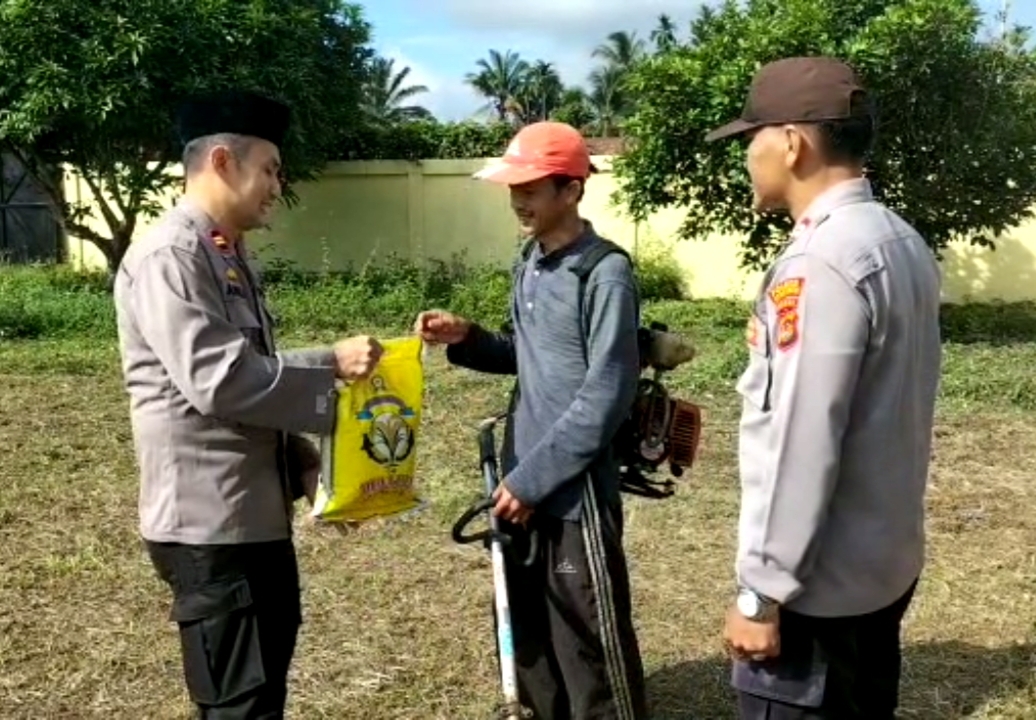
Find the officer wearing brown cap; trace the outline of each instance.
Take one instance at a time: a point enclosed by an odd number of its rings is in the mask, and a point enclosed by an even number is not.
[[[155,568],[173,592],[172,619],[179,624],[186,686],[204,720],[271,719],[284,717],[287,675],[301,618],[299,579],[291,532],[293,501],[314,488],[320,455],[299,433],[328,433],[332,427],[336,378],[351,379],[368,375],[381,354],[380,344],[368,337],[351,338],[326,349],[278,353],[261,285],[244,246],[244,232],[264,225],[280,191],[280,147],[288,127],[289,109],[280,103],[251,93],[227,92],[191,99],[181,108],[180,129],[184,145],[185,197],[129,249],[117,273],[115,296],[124,379],[131,398],[131,419],[140,474],[140,529]]]
[[[900,626],[922,569],[924,556],[924,500],[941,355],[939,329],[940,272],[932,253],[913,227],[874,199],[863,168],[875,131],[868,99],[852,69],[833,58],[785,58],[762,68],[755,78],[741,118],[710,134],[709,139],[748,137],[747,162],[757,211],[788,211],[796,223],[792,235],[762,284],[747,330],[749,364],[737,387],[743,399],[739,454],[742,492],[736,569],[739,593],[727,617],[725,639],[735,660],[733,678],[743,719],[892,720],[896,709],[900,669]]]

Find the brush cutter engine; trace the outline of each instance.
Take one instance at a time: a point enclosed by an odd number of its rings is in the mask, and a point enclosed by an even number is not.
[[[631,414],[616,434],[613,445],[621,465],[621,487],[623,491],[651,498],[669,497],[676,490],[672,479],[660,480],[648,477],[667,464],[671,475],[678,478],[693,466],[700,440],[701,426],[701,411],[697,405],[671,396],[661,381],[663,374],[693,359],[694,349],[680,336],[669,333],[665,325],[654,323],[649,327],[640,329],[638,336],[642,370],[653,369],[653,377],[641,377]]]

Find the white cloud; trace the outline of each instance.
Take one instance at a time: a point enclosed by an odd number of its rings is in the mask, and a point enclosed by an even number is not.
[[[482,103],[469,87],[464,83],[462,78],[443,77],[411,59],[397,48],[387,48],[378,53],[395,61],[396,73],[404,67],[411,68],[405,84],[412,85],[425,85],[429,92],[412,97],[411,102],[427,108],[441,120],[459,120],[467,118],[475,112]]]
[[[656,24],[659,14],[668,14],[683,31],[703,2],[691,0],[561,0],[445,0],[446,12],[457,23],[474,29],[532,33],[531,37],[549,39],[558,45],[594,46],[610,33],[618,30],[635,31],[645,39]]]

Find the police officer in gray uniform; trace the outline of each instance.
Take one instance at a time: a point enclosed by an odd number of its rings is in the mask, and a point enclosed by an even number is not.
[[[252,93],[228,92],[189,100],[182,108],[178,124],[184,144],[185,197],[128,250],[116,276],[115,295],[124,379],[131,399],[131,419],[141,479],[139,502],[141,532],[154,566],[173,592],[172,617],[179,625],[186,685],[200,717],[209,720],[283,718],[287,676],[301,619],[299,576],[290,533],[294,501],[315,488],[319,453],[300,433],[326,433],[332,428],[336,380],[366,377],[380,358],[381,346],[369,337],[351,338],[326,349],[279,353],[274,346],[271,319],[256,272],[246,255],[243,233],[263,225],[280,192],[280,146],[290,123],[288,107]]]
[[[940,274],[933,254],[913,227],[875,200],[862,168],[875,131],[867,96],[851,68],[829,57],[790,58],[764,66],[754,79],[742,117],[708,137],[750,137],[747,157],[757,211],[786,210],[796,222],[792,236],[764,281],[748,326],[749,365],[737,388],[744,400],[740,434],[741,511],[736,569],[740,592],[727,617],[725,638],[735,659],[733,677],[743,719],[889,720],[895,716],[900,674],[900,626],[922,569],[924,557],[924,501],[941,356],[939,324]]]

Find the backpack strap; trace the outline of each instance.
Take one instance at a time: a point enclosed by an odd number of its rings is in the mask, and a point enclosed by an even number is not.
[[[516,375],[510,394],[506,414],[508,419],[504,426],[503,449],[504,455],[509,447],[513,447],[513,431],[511,419],[515,412],[520,394],[519,382]],[[512,267],[512,284],[517,284],[520,280],[537,241],[533,238],[525,241]],[[512,322],[509,318],[505,323],[502,330],[513,333],[514,329]]]
[[[616,253],[623,255],[632,263],[632,259],[626,250],[614,242],[600,238],[580,258],[570,269],[579,280],[579,288],[577,304],[579,316],[582,322],[583,330],[581,337],[584,361],[587,365],[589,364],[588,351],[589,319],[585,316],[585,297],[587,280],[597,265],[607,256]]]

